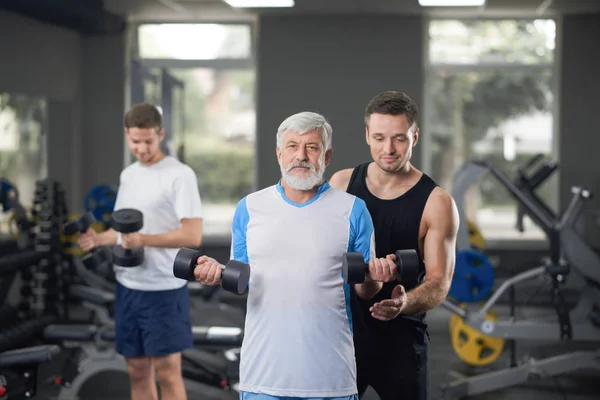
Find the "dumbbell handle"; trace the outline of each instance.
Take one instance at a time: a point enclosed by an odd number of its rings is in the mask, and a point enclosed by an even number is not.
[[[399,250],[395,252],[395,260],[393,261],[397,268],[397,271],[400,272],[403,265],[407,265],[409,267],[414,267],[418,265],[419,259],[417,251],[413,249],[402,249],[404,250]],[[365,273],[369,273],[369,263],[364,263]]]

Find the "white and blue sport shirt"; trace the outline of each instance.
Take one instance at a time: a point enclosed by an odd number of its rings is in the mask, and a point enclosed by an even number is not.
[[[342,283],[342,257],[345,252],[361,252],[366,262],[375,257],[374,227],[371,217],[363,200],[323,183],[312,201],[302,204],[296,204],[285,197],[281,183],[246,196],[238,204],[233,220],[231,258],[249,264],[251,268],[244,336],[241,353],[239,391],[279,396],[302,397],[340,397],[357,394],[355,356],[353,343],[349,285]]]

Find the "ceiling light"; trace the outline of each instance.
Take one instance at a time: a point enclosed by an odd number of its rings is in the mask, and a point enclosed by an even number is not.
[[[294,0],[223,0],[227,3],[232,7],[239,8],[265,8],[288,7],[292,7],[295,5]]]
[[[439,7],[446,6],[450,7],[459,6],[482,6],[485,4],[485,0],[419,0],[419,4],[422,6],[441,6]]]

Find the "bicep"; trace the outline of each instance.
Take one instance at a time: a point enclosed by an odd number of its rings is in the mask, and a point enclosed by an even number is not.
[[[455,250],[457,233],[459,220],[455,203],[448,194],[447,196],[440,196],[431,207],[431,211],[427,213],[427,223],[428,227],[424,242],[424,260],[428,279],[438,279],[449,284],[453,273],[455,262]]]

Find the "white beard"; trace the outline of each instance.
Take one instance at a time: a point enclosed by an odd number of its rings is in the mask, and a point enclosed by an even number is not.
[[[311,164],[307,162],[294,162],[290,164],[285,168],[280,164],[280,168],[283,180],[293,189],[305,191],[310,190],[319,185],[322,181],[325,170],[325,153],[323,152],[318,162],[319,166],[318,170]],[[309,176],[305,177],[300,177],[292,175],[289,173],[293,167],[302,167],[309,168],[311,172]]]

